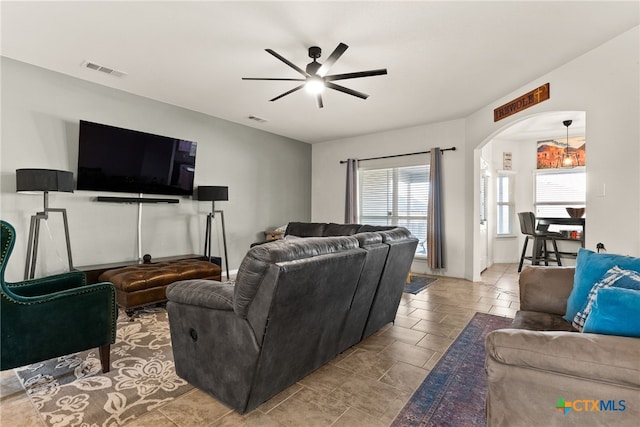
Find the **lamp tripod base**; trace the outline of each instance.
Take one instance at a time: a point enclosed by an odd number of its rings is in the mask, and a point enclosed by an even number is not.
[[[52,212],[58,212],[62,214],[64,227],[67,253],[69,270],[73,270],[73,265],[70,242],[67,216],[66,209],[62,208],[49,208],[45,206],[44,212],[37,212],[35,215],[31,216],[30,225],[29,236],[25,266],[24,280],[26,280],[34,278],[37,258],[38,247],[40,227],[41,220],[48,220],[48,214]]]
[[[224,212],[221,210],[214,210],[207,215],[205,235],[205,239],[204,254],[208,259],[209,263],[212,261],[211,248],[211,242],[212,228],[216,213],[220,214],[223,241],[224,255],[224,260],[227,280],[229,280],[228,256],[227,252],[226,233],[225,229]]]

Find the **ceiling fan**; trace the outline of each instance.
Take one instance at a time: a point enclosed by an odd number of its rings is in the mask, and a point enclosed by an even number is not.
[[[316,46],[309,47],[308,55],[314,60],[307,65],[305,70],[301,69],[273,50],[271,49],[264,49],[269,53],[292,68],[303,76],[303,78],[241,78],[244,80],[298,81],[304,82],[298,86],[269,100],[275,101],[304,87],[310,93],[316,96],[318,108],[323,108],[323,100],[321,94],[325,87],[345,93],[363,99],[367,99],[369,95],[363,93],[334,83],[333,81],[381,75],[387,75],[387,69],[380,69],[331,75],[327,75],[330,69],[346,50],[349,46],[341,42],[330,55],[323,64],[316,62],[321,55],[321,48]]]

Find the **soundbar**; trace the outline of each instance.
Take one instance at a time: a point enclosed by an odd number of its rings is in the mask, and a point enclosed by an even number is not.
[[[127,203],[179,203],[179,199],[163,198],[150,198],[128,197],[119,197],[103,196],[99,196],[95,199],[99,202]]]

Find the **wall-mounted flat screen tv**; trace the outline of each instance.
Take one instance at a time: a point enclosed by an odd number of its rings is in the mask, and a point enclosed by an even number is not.
[[[195,169],[197,143],[180,139],[162,136],[81,120],[79,128],[79,147],[77,185],[78,190],[170,195],[192,195]]]

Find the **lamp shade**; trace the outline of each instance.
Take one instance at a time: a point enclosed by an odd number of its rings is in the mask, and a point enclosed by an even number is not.
[[[198,186],[197,191],[197,199],[204,201],[228,201],[228,186]]]
[[[45,169],[16,169],[16,191],[20,192],[25,191],[45,191],[68,192],[73,192],[74,188],[73,173],[68,171]]]

